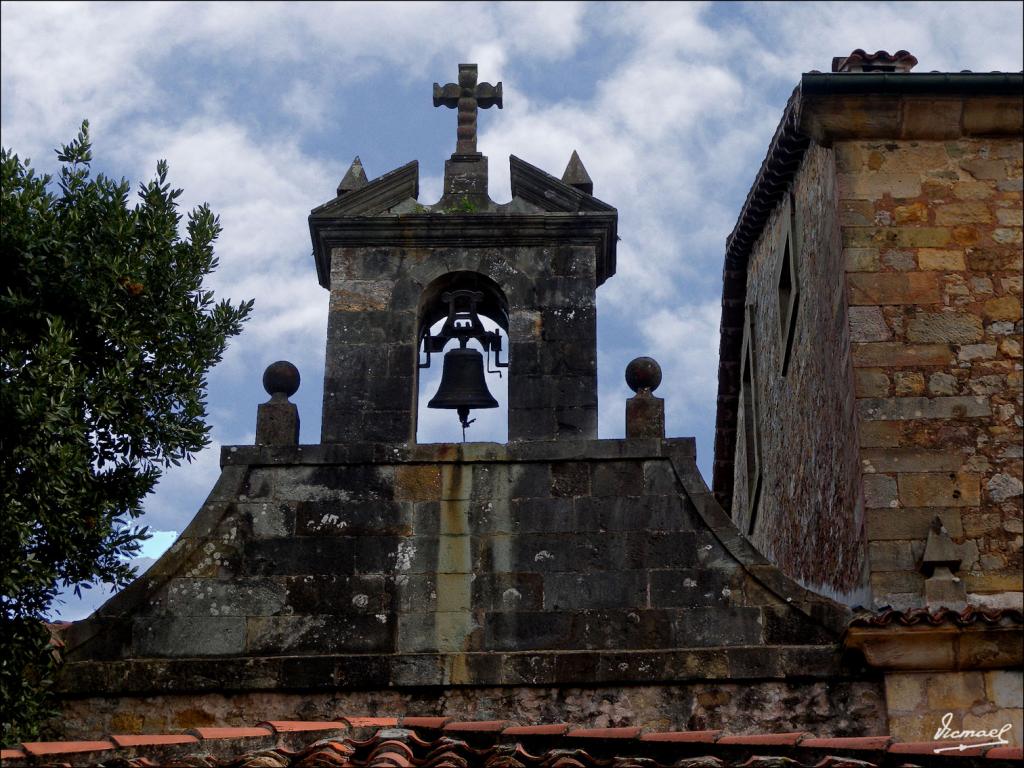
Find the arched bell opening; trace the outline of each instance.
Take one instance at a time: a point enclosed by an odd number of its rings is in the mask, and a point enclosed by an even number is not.
[[[475,272],[460,271],[447,274],[433,281],[424,291],[419,304],[417,340],[418,349],[416,439],[420,443],[449,442],[508,442],[508,302],[502,289],[490,278]]]

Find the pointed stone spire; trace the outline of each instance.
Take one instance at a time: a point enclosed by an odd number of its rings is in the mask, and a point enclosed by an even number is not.
[[[369,182],[362,165],[360,158],[356,156],[345,175],[339,184],[337,190],[337,195],[341,196],[345,194],[359,189],[365,186]]]
[[[961,562],[961,556],[958,547],[952,540],[940,517],[936,515],[931,524],[921,565],[921,570],[926,576],[930,576],[936,568],[945,567],[953,571],[959,569]]]
[[[561,179],[564,183],[568,184],[579,190],[591,195],[593,194],[593,183],[576,150],[574,150]]]

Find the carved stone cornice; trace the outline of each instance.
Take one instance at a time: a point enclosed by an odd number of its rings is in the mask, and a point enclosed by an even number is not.
[[[845,649],[860,651],[869,666],[884,670],[902,671],[992,669],[1020,667],[1024,662],[1024,625],[1020,624],[1020,611],[980,611],[970,608],[960,613],[943,610],[930,614],[922,610],[911,615],[890,611],[880,616],[854,619],[843,640]]]

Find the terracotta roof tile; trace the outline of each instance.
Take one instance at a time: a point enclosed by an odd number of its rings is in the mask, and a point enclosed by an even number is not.
[[[348,728],[348,723],[340,721],[266,721],[259,723],[259,727],[268,728],[277,733],[287,733],[332,730],[344,730]]]
[[[635,739],[639,737],[642,729],[634,727],[618,727],[616,728],[597,728],[577,729],[570,731],[566,734],[567,738],[621,739]]]
[[[1024,748],[1018,747],[1005,746],[1003,747],[996,747],[991,749],[986,752],[985,758],[1009,760],[1024,761]]]
[[[407,728],[419,728],[431,730],[440,730],[448,723],[452,721],[452,718],[442,717],[406,716],[401,718],[401,726]]]
[[[794,746],[804,737],[809,735],[801,732],[793,733],[740,735],[724,736],[718,739],[717,743],[725,745],[766,746]]]
[[[509,768],[660,768],[688,765],[710,768],[764,768],[788,765],[822,768],[891,766],[904,763],[977,766],[979,757],[1021,762],[1020,747],[978,747],[935,755],[935,747],[957,746],[951,742],[891,743],[891,737],[820,738],[801,733],[727,735],[715,730],[642,733],[640,727],[574,728],[565,724],[517,725],[504,721],[450,721],[442,717],[379,718],[355,717],[337,721],[268,721],[254,728],[195,728],[190,735],[113,735],[110,741],[42,742],[3,751],[4,765],[30,765],[44,758],[61,763],[108,762],[111,756],[82,758],[86,752],[112,752],[118,748],[134,750],[128,755],[115,753],[118,763],[139,768],[161,765],[223,767],[258,766],[262,768]],[[346,723],[370,730],[364,737],[322,738],[323,732],[346,727]],[[532,741],[529,749],[516,739],[547,736],[547,741]],[[175,756],[168,761],[160,748],[175,745]],[[584,750],[579,739],[594,740]],[[606,752],[614,745],[615,758]],[[197,737],[212,743],[198,744]]]
[[[893,739],[888,736],[873,736],[870,737],[809,738],[799,741],[799,746],[809,748],[827,750],[862,750],[885,751]]]
[[[391,739],[381,742],[372,752],[367,762],[367,766],[397,766],[397,768],[409,768],[413,763],[414,754],[412,749],[407,745],[399,741]]]
[[[108,738],[119,748],[134,748],[150,746],[163,746],[194,743],[199,743],[199,738],[186,734],[170,734],[144,735],[126,734],[124,735],[112,735]]]
[[[444,732],[501,732],[506,728],[516,724],[506,720],[493,720],[489,721],[453,721],[444,726]]]
[[[911,755],[928,755],[933,756],[940,754],[969,757],[976,757],[984,754],[987,748],[983,747],[962,749],[963,745],[970,742],[950,741],[928,741],[924,742],[897,742],[890,745],[887,751],[892,754]],[[936,753],[936,749],[945,749],[947,748],[959,748],[948,752]],[[982,740],[974,740],[974,743],[984,744]]]
[[[564,723],[550,724],[524,726],[510,726],[502,731],[502,736],[556,736],[565,734],[571,726]]]
[[[346,716],[342,719],[352,727],[367,728],[367,727],[390,728],[397,727],[398,723],[398,718],[394,717],[362,717],[356,716],[350,717]]]
[[[67,741],[45,742],[27,742],[21,744],[21,748],[29,755],[38,757],[38,756],[92,752],[111,750],[116,748],[111,741],[104,740],[102,741]]]
[[[677,743],[714,743],[721,733],[720,729],[699,731],[655,732],[647,733],[641,736],[641,741],[650,742]]]
[[[190,730],[189,732],[204,740],[236,739],[241,738],[264,737],[272,736],[273,732],[269,728],[259,727],[198,727]]]
[[[926,608],[917,608],[904,611],[887,608],[877,612],[862,613],[855,616],[850,622],[850,626],[870,626],[881,627],[897,624],[905,626],[924,625],[939,626],[945,624],[964,626],[980,623],[990,624],[1005,623],[1024,624],[1024,612],[1019,609],[997,609],[969,606],[959,612],[946,608],[930,611]]]

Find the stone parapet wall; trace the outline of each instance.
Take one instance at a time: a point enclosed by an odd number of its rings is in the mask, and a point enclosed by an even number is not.
[[[1019,139],[961,139],[945,141],[843,141],[835,144],[845,267],[873,590],[878,604],[909,606],[921,604],[924,575],[918,571],[930,520],[937,514],[963,551],[962,574],[970,603],[1020,606],[1022,555],[1022,335],[1021,312],[1022,265],[1021,224],[1022,145]]]
[[[378,653],[389,654],[662,649],[834,643],[842,613],[787,587],[754,551],[708,524],[681,483],[698,481],[690,439],[466,446],[363,446],[314,446],[226,449],[224,475],[205,507],[164,558],[141,579],[68,635],[70,661],[163,658],[247,658],[312,654]],[[820,609],[833,618],[823,627],[807,612]],[[424,682],[436,680],[425,663]],[[703,483],[693,490],[702,505]]]
[[[796,677],[821,681],[874,679],[842,658],[838,643],[849,614],[842,607],[798,587],[750,547],[713,499],[697,472],[692,439],[639,439],[509,444],[260,446],[224,448],[222,477],[188,530],[148,572],[89,619],[70,626],[59,689],[64,700],[182,695],[260,694],[273,701],[286,690],[346,698],[360,691],[435,689],[538,686],[684,686],[716,679],[724,684],[781,684]],[[252,721],[269,715],[248,709],[238,717]]]

